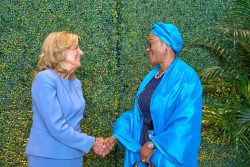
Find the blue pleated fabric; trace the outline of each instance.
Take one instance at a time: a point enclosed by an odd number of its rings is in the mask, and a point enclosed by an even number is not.
[[[154,127],[154,136],[150,139],[157,146],[150,160],[158,167],[187,166],[194,167],[198,166],[198,154],[200,145],[202,108],[202,87],[199,78],[193,69],[179,58],[177,57],[172,63],[167,70],[161,81],[152,96],[150,104],[150,109]],[[159,70],[159,65],[150,71],[143,80],[136,94],[133,110],[125,112],[124,114],[119,117],[115,123],[113,131],[113,136],[119,140],[120,145],[126,148],[125,155],[124,166],[129,167],[133,165],[133,163],[140,159],[140,153],[141,145],[139,144],[142,127],[143,118],[138,109],[138,99],[141,93],[149,82]]]

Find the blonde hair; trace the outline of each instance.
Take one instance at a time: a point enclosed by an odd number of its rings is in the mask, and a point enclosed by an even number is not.
[[[37,73],[46,69],[51,68],[58,72],[66,72],[66,70],[61,67],[60,63],[64,61],[66,56],[66,50],[73,47],[77,47],[79,38],[76,34],[71,33],[69,32],[64,31],[60,32],[54,32],[48,35],[43,44],[43,45],[38,63],[36,69],[33,74],[33,80]],[[75,78],[75,74],[73,73],[68,77],[71,79]]]

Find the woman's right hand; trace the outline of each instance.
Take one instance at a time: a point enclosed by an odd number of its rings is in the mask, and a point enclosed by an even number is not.
[[[103,156],[104,152],[104,140],[105,142],[104,138],[100,137],[98,139],[97,137],[93,146],[93,150],[96,155],[98,156],[105,157]]]

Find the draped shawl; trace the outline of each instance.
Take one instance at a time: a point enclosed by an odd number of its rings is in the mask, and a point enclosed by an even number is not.
[[[202,87],[199,78],[193,68],[192,68],[177,57],[170,65],[158,86],[151,97],[150,108],[152,120],[153,120],[155,136],[150,139],[156,146],[151,158],[151,161],[158,167],[185,166],[198,166],[198,155],[200,144],[201,123],[202,113]],[[131,167],[133,163],[140,159],[140,150],[142,146],[139,144],[142,127],[143,119],[138,108],[138,100],[141,93],[149,82],[159,70],[160,66],[155,66],[146,76],[143,80],[136,94],[133,110],[128,111],[126,112],[118,118],[114,125],[113,132],[113,136],[119,140],[119,144],[126,149],[125,154],[124,167]]]

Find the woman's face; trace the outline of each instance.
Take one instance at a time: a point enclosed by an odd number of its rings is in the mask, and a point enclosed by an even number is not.
[[[156,65],[161,64],[166,57],[167,52],[166,49],[167,46],[156,36],[152,34],[151,34],[147,37],[148,39],[148,45],[146,49],[147,54],[150,62],[152,65]]]
[[[84,55],[83,51],[79,48],[78,44],[78,42],[75,46],[66,50],[66,55],[65,59],[61,64],[62,68],[63,68],[70,72],[80,67],[81,66],[80,57]]]

